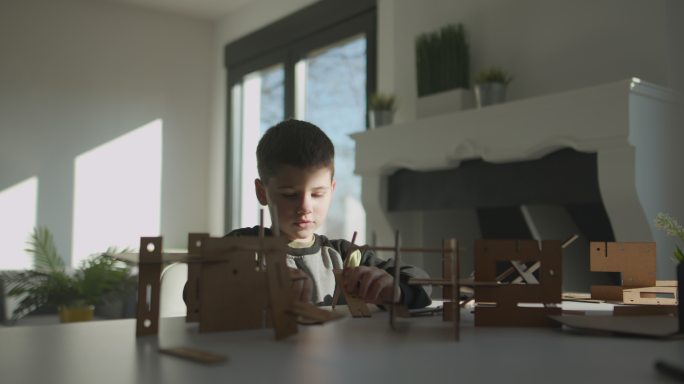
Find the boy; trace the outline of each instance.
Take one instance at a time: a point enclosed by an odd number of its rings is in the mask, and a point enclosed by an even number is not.
[[[299,299],[321,305],[330,305],[335,288],[333,269],[342,269],[346,262],[354,266],[345,268],[344,283],[347,290],[368,302],[381,305],[393,301],[400,301],[412,308],[420,308],[431,304],[429,292],[420,286],[409,286],[406,281],[411,277],[428,277],[426,273],[415,267],[401,265],[399,289],[394,292],[392,271],[394,267],[392,262],[380,259],[371,251],[361,252],[357,250],[352,253],[349,261],[344,260],[351,243],[345,240],[331,240],[315,232],[325,221],[336,184],[334,177],[334,146],[322,130],[311,123],[295,120],[286,120],[270,128],[261,139],[257,148],[257,163],[259,179],[255,180],[256,194],[260,204],[268,206],[272,218],[277,221],[280,233],[290,239],[287,263],[293,277],[303,277],[294,280],[293,288]],[[258,227],[233,230],[226,236],[257,236],[259,231]],[[266,235],[272,235],[273,231],[266,229]]]

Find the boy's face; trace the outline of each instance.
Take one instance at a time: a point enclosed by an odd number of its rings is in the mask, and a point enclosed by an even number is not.
[[[271,212],[271,217],[275,218],[273,210],[277,209],[278,224],[282,235],[286,236],[292,241],[307,242],[311,240],[314,233],[325,221],[335,187],[330,167],[321,167],[304,169],[287,165],[282,165],[275,174],[271,176],[265,185],[260,179],[255,180],[256,193],[259,201],[262,205],[268,205]]]

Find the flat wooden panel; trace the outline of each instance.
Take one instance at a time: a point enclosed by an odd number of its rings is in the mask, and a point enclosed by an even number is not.
[[[443,305],[443,321],[454,321],[455,308],[459,308],[458,303],[453,302],[458,299],[458,294],[454,295],[454,292],[449,285],[442,288],[444,302]],[[451,252],[449,251],[450,243],[445,239],[442,249],[442,279],[451,283],[453,274],[453,262]]]
[[[139,266],[137,310],[136,323],[136,336],[157,335],[159,327],[160,291],[161,265],[162,263],[162,237],[141,237],[140,242],[139,260],[142,262]]]
[[[655,286],[656,276],[656,243],[652,242],[639,242],[629,243],[623,242],[619,243],[615,242],[590,242],[590,270],[596,272],[621,272],[622,287],[642,287]]]
[[[267,252],[287,252],[286,240],[274,238],[266,238],[228,237],[226,238],[206,238],[202,250],[202,256],[206,261],[203,267],[200,282],[200,332],[225,331],[264,328],[267,323],[267,310],[269,298],[265,271],[257,268],[256,255],[255,250],[261,249]]]
[[[199,281],[201,276],[202,264],[200,263],[188,263],[188,277],[186,285],[185,297],[187,310],[186,315],[186,321],[191,322],[195,322],[199,321],[200,294],[199,287]],[[201,250],[203,241],[210,236],[206,233],[190,233],[188,236],[188,255],[194,257],[201,257]]]
[[[591,299],[595,300],[614,301],[620,302],[623,300],[622,287],[618,286],[595,285],[590,287],[591,295]]]
[[[267,284],[270,306],[270,311],[272,323],[275,329],[275,335],[276,341],[297,333],[297,328],[296,315],[291,311],[294,301],[292,290],[292,286],[286,263],[286,253],[278,252],[269,252],[264,254],[266,262]]]
[[[678,304],[677,287],[657,286],[653,287],[623,289],[623,302],[627,304],[658,305],[676,306]],[[661,297],[657,296],[661,293]]]
[[[475,245],[475,282],[492,282],[497,278],[496,266],[499,261],[541,262],[539,269],[539,284],[530,285],[526,284],[507,284],[495,286],[478,286],[475,290],[475,301],[479,303],[486,302],[496,304],[492,307],[475,306],[475,325],[524,326],[551,326],[555,324],[546,320],[546,316],[561,313],[559,308],[538,308],[520,307],[518,303],[559,304],[561,300],[562,266],[561,257],[562,250],[560,241],[544,241],[540,242],[529,240],[476,240]]]

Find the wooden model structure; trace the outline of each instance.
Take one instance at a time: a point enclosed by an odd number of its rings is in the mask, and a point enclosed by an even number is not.
[[[390,251],[394,251],[394,265],[393,274],[394,290],[399,289],[401,258],[402,252],[429,253],[438,253],[442,255],[443,265],[443,275],[441,279],[426,279],[412,278],[407,283],[411,285],[435,285],[445,287],[443,296],[444,302],[443,319],[454,323],[454,336],[455,340],[459,339],[460,308],[458,304],[459,272],[459,263],[457,243],[455,239],[444,240],[442,248],[435,249],[425,248],[402,248],[400,234],[397,230],[395,234],[395,246],[352,246],[350,252],[355,250]],[[397,317],[409,314],[405,304],[394,302],[385,303],[390,313],[390,327],[395,330],[405,329],[397,321]],[[350,310],[354,315],[354,311],[350,306]]]
[[[639,243],[595,242],[590,242],[590,270],[594,272],[620,272],[621,285],[610,286],[606,285],[595,285],[591,287],[591,298],[601,300],[623,302],[623,289],[651,287],[656,286],[656,243],[643,242]]]
[[[276,339],[282,339],[297,332],[297,316],[321,323],[339,318],[339,314],[323,310],[311,304],[295,301],[291,288],[291,280],[286,265],[287,239],[279,237],[264,238],[236,237],[212,238],[204,234],[189,234],[189,253],[162,254],[162,237],[141,237],[139,260],[139,279],[136,336],[153,335],[158,334],[160,281],[162,262],[188,262],[187,321],[199,321],[199,332],[240,330],[273,327]]]
[[[547,316],[560,314],[562,270],[561,254],[562,250],[562,242],[555,240],[546,241],[526,240],[476,240],[475,245],[475,283],[498,281],[507,276],[505,272],[497,276],[497,264],[510,264],[520,276],[507,283],[502,283],[496,286],[478,286],[475,290],[475,326],[556,326]],[[537,278],[532,272],[538,272]]]
[[[594,272],[620,272],[621,285],[610,286],[604,285],[595,285],[591,287],[591,299],[621,302],[628,304],[676,306],[678,302],[677,281],[656,281],[656,242],[621,243],[617,242],[590,242],[590,269]]]

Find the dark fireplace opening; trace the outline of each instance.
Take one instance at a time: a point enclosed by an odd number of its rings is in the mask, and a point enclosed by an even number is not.
[[[424,216],[437,211],[454,211],[461,215],[464,210],[475,211],[470,223],[477,226],[479,238],[488,239],[563,239],[577,233],[581,239],[564,251],[564,290],[588,291],[591,284],[615,284],[620,282],[615,274],[589,272],[589,241],[614,241],[615,236],[599,190],[596,153],[581,153],[572,149],[562,149],[535,160],[504,163],[492,163],[481,160],[470,160],[462,162],[457,168],[435,171],[425,171],[399,170],[388,178],[388,211],[390,215],[408,212],[422,212]],[[445,232],[445,228],[431,228],[431,226],[448,226],[448,219],[435,224],[423,219],[423,233]],[[469,239],[459,239],[466,254],[464,262],[467,271],[472,262],[471,244],[462,242]],[[457,232],[463,225],[453,225]],[[451,233],[458,238],[460,233]],[[424,234],[423,239],[431,237]]]

